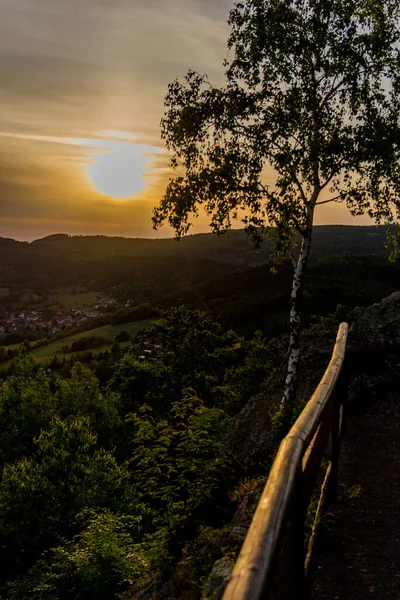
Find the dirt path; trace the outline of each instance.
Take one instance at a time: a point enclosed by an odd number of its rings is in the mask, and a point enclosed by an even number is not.
[[[400,388],[397,397],[380,397],[370,401],[349,418],[346,438],[343,444],[340,467],[338,500],[332,512],[336,515],[331,530],[323,532],[320,541],[320,553],[312,600],[361,600],[373,598],[379,600],[400,600]]]

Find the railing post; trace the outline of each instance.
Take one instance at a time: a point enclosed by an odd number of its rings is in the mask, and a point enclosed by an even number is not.
[[[337,493],[338,471],[338,465],[340,449],[340,415],[341,407],[339,390],[335,390],[333,399],[332,416],[332,426],[330,435],[329,450],[329,457],[331,464],[331,468],[327,491],[327,502],[335,501]]]
[[[348,376],[348,372],[347,365],[345,360],[343,364],[341,372],[339,389],[341,410],[340,437],[342,439],[345,428],[347,418],[348,406],[348,383],[349,385]]]
[[[302,476],[302,471],[300,467],[292,500],[293,526],[293,577],[293,596],[290,598],[301,600],[305,599],[305,572],[304,568],[305,562],[305,541],[304,537],[305,521],[305,508],[303,499]]]
[[[343,364],[337,385],[333,395],[333,403],[332,426],[330,438],[329,452],[329,456],[331,463],[331,470],[327,493],[327,499],[328,503],[335,500],[337,495],[338,473],[338,466],[340,453],[341,439],[343,434],[347,405],[347,380],[345,374],[345,364]]]
[[[264,591],[263,598],[266,600],[303,600],[306,598],[305,591],[305,577],[304,566],[305,558],[304,535],[304,522],[305,518],[302,488],[301,468],[299,468],[286,517],[286,525],[282,533],[281,548],[276,560],[274,571],[274,575]]]

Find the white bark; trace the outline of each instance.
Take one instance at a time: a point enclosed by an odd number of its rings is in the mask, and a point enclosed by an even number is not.
[[[295,399],[296,389],[300,359],[299,336],[300,338],[301,317],[300,304],[302,295],[304,276],[308,260],[311,243],[311,232],[307,237],[303,237],[302,241],[300,254],[296,265],[293,279],[290,303],[290,321],[289,356],[287,373],[282,400],[282,403],[288,407],[293,406]]]

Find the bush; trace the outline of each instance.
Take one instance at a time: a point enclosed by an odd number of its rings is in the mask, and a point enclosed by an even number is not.
[[[131,340],[131,335],[125,330],[124,330],[120,332],[115,336],[115,341],[120,343],[122,342],[126,342]]]

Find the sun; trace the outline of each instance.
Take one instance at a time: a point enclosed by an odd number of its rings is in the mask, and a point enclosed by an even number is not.
[[[146,161],[144,157],[137,154],[131,144],[119,144],[120,147],[108,152],[94,155],[92,162],[88,167],[88,174],[91,181],[96,190],[101,193],[110,197],[123,199],[136,197],[145,187],[145,183],[143,179],[146,165]]]

